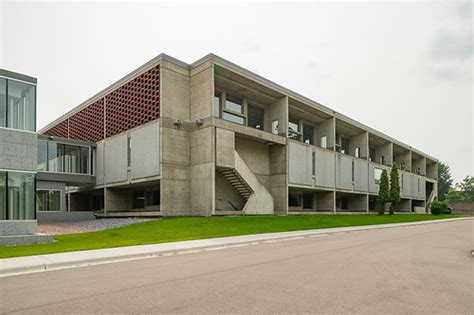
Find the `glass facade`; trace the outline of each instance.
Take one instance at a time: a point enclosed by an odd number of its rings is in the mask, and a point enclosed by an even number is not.
[[[61,211],[61,190],[37,190],[36,197],[37,195],[37,211]]]
[[[12,172],[0,171],[0,220],[16,220],[35,219],[35,173]]]
[[[54,141],[38,140],[38,171],[50,172],[84,174],[93,174],[91,160],[92,148],[87,146],[82,146],[59,143]]]
[[[0,78],[0,127],[5,127],[22,130],[35,131],[36,109],[36,89],[35,85],[4,78]]]

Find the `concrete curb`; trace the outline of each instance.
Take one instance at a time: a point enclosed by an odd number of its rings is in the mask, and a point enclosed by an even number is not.
[[[298,239],[315,235],[325,235],[357,231],[372,230],[448,222],[464,220],[472,220],[472,217],[460,218],[400,223],[385,224],[362,226],[333,228],[258,234],[186,241],[144,245],[81,251],[53,254],[21,257],[0,259],[0,277],[71,268],[116,262],[133,260],[178,254],[182,254],[210,250],[214,250],[258,244],[262,242]]]

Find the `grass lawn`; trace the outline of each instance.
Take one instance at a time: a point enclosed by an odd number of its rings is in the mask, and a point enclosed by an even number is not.
[[[0,258],[34,255],[105,248],[159,243],[210,238],[251,234],[340,227],[393,223],[452,218],[457,216],[449,215],[437,215],[398,214],[392,216],[386,215],[382,216],[374,215],[313,215],[291,216],[253,216],[231,217],[196,217],[166,218],[109,230],[85,233],[53,236],[57,242],[46,244],[11,246],[0,246]]]

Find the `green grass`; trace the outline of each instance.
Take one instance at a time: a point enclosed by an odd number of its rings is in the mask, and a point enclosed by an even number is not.
[[[54,236],[55,243],[43,244],[0,247],[0,258],[45,254],[95,249],[159,243],[210,238],[241,235],[252,234],[338,227],[393,223],[452,218],[457,216],[447,215],[432,216],[432,215],[401,214],[392,216],[386,215],[382,216],[374,215],[324,215],[280,216],[253,216],[231,217],[218,217],[200,218],[196,217],[178,218],[166,218],[104,231],[75,234],[60,235]]]

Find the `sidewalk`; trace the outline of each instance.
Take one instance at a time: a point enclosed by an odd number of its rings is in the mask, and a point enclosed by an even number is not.
[[[42,255],[11,258],[0,259],[0,277],[53,270],[63,269],[94,265],[115,262],[178,254],[190,253],[208,250],[214,250],[242,246],[252,245],[267,241],[298,239],[315,235],[323,235],[355,231],[368,230],[374,230],[378,229],[441,223],[462,220],[472,220],[472,217],[460,218],[402,223],[372,225],[366,226],[347,227],[272,233],[258,234],[218,238],[186,241],[113,248],[72,252]]]

